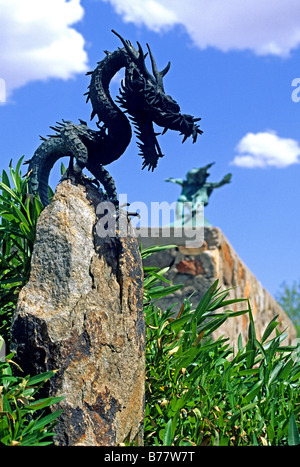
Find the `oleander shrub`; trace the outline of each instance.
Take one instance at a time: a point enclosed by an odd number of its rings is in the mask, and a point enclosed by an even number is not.
[[[171,308],[162,311],[154,300],[175,290],[169,287],[162,287],[161,280],[166,270],[145,267],[146,368],[145,446],[218,445],[232,446],[243,445],[299,445],[300,407],[300,367],[298,349],[294,346],[282,345],[287,334],[278,332],[277,316],[268,324],[260,341],[257,338],[250,303],[245,299],[245,311],[235,312],[227,309],[238,300],[228,300],[228,291],[221,291],[217,281],[210,287],[195,309],[191,308],[190,300],[186,299],[182,305],[179,313],[176,317]],[[249,319],[248,341],[244,346],[240,335],[235,350],[226,336],[212,341],[211,333],[227,320],[247,312]],[[144,257],[156,251],[155,247],[142,252]]]
[[[33,197],[29,192],[28,187],[28,176],[22,176],[21,167],[23,160],[23,156],[17,163],[14,169],[11,160],[8,171],[3,170],[0,179],[0,333],[8,345],[10,341],[9,329],[12,316],[21,288],[26,284],[29,278],[31,258],[36,232],[36,224],[43,207],[38,195]],[[53,190],[48,186],[49,200],[53,195]],[[65,168],[61,163],[61,173],[64,174]]]
[[[210,287],[194,310],[189,299],[185,299],[177,316],[173,311],[173,305],[163,311],[159,306],[158,299],[175,291],[181,286],[169,284],[164,275],[168,269],[150,268],[144,267],[144,307],[146,326],[146,395],[144,439],[147,446],[173,445],[177,446],[214,445],[299,445],[300,407],[300,368],[298,347],[284,345],[285,334],[278,331],[277,316],[268,324],[261,339],[257,339],[249,300],[229,300],[229,291],[219,289],[218,280]],[[9,348],[9,329],[12,315],[20,290],[29,279],[31,255],[35,236],[36,223],[43,206],[38,197],[32,197],[28,192],[28,184],[20,170],[22,158],[14,169],[10,163],[9,174],[3,169],[0,186],[0,332]],[[50,413],[46,410],[61,398],[38,399],[38,390],[54,372],[33,376],[15,376],[12,352],[0,361],[0,445],[44,445],[52,442],[52,429],[61,411]],[[244,345],[240,336],[234,349],[226,336],[212,340],[212,333],[228,319],[239,316],[246,312],[249,317],[248,341]],[[140,251],[143,258],[167,247],[153,247]],[[245,310],[237,312],[229,309],[238,301],[245,303]]]
[[[28,179],[22,176],[20,168],[23,158],[18,161],[15,169],[10,162],[8,173],[3,169],[0,184],[0,343],[0,348],[4,343],[9,349],[10,339],[10,324],[20,290],[28,280],[30,272],[30,263],[35,235],[36,222],[43,207],[38,197],[31,196],[28,191]],[[33,376],[16,376],[21,370],[18,366],[18,372],[14,371],[17,366],[13,359],[13,352],[6,355],[0,351],[0,446],[7,445],[46,445],[52,443],[52,429],[61,410],[49,414],[48,407],[58,402],[63,398],[39,398],[38,391],[55,372],[48,372]]]
[[[3,169],[0,184],[0,321],[0,333],[8,345],[10,341],[9,330],[12,315],[17,301],[18,295],[22,287],[28,280],[30,272],[30,263],[35,235],[36,222],[43,207],[38,197],[31,196],[28,191],[28,181],[26,177],[23,177],[20,169],[23,158],[21,158],[14,169],[11,162],[9,166],[9,173]]]
[[[14,375],[13,366],[17,364],[13,362],[13,352],[0,360],[0,446],[14,446],[18,445],[27,446],[43,446],[52,444],[53,430],[58,416],[62,413],[62,409],[56,411],[51,413],[47,413],[47,408],[60,401],[65,397],[51,397],[39,399],[38,392],[48,379],[54,375],[54,371],[45,372],[32,377],[28,376],[22,377]]]

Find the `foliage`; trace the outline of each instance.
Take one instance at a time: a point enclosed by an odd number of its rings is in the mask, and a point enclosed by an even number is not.
[[[280,289],[276,297],[276,299],[280,305],[290,318],[292,320],[297,332],[297,335],[300,336],[300,281],[294,281],[290,287],[286,282],[281,283]]]
[[[20,169],[23,158],[21,158],[14,169],[10,163],[9,174],[3,169],[0,185],[1,192],[0,197],[0,318],[0,347],[3,341],[9,346],[10,340],[9,328],[20,290],[26,283],[29,277],[31,256],[35,237],[36,223],[43,207],[38,197],[34,197],[28,193],[28,179],[22,177]],[[0,361],[0,445],[42,445],[51,444],[52,429],[55,423],[55,419],[60,415],[61,411],[46,414],[42,411],[63,398],[34,399],[39,389],[55,372],[47,372],[39,375],[22,377],[14,375],[12,353]],[[49,189],[50,197],[54,193]]]
[[[62,413],[62,409],[51,413],[45,414],[44,409],[60,401],[65,397],[51,397],[40,399],[36,399],[36,395],[45,382],[54,375],[55,371],[46,372],[32,377],[28,376],[24,377],[20,377],[14,376],[12,369],[12,364],[16,365],[12,360],[13,352],[0,361],[0,446],[7,445],[12,446],[16,445],[31,446],[44,446],[52,443],[51,437],[54,436],[52,430],[56,422],[57,417]]]
[[[278,332],[276,317],[269,323],[260,341],[256,337],[250,302],[245,300],[246,310],[238,312],[223,310],[233,304],[238,300],[228,300],[228,291],[220,291],[217,280],[202,298],[195,310],[191,309],[190,300],[185,300],[177,317],[172,311],[172,306],[164,312],[149,299],[153,290],[157,293],[157,285],[163,273],[154,268],[145,268],[145,315],[147,332],[146,341],[146,384],[145,445],[273,445],[300,444],[299,434],[300,418],[300,365],[295,356],[295,347],[282,345],[282,340],[287,336]],[[229,318],[245,313],[249,316],[248,341],[244,346],[240,335],[236,351],[230,346],[227,338],[223,338],[213,341],[210,334]],[[141,252],[144,257],[155,251],[155,247]],[[165,294],[173,290],[166,288]],[[164,296],[162,287],[159,295]]]
[[[146,380],[145,445],[300,445],[299,433],[300,417],[300,393],[299,389],[300,368],[295,347],[281,345],[285,335],[278,332],[276,316],[268,325],[260,342],[256,337],[250,304],[247,300],[245,311],[234,312],[227,309],[238,300],[228,300],[228,291],[220,291],[217,280],[205,294],[194,311],[188,299],[184,300],[178,315],[174,314],[171,307],[163,311],[156,305],[156,300],[177,290],[181,286],[161,285],[162,281],[168,283],[164,276],[167,269],[145,268],[144,291],[144,307],[147,330],[146,353]],[[2,172],[0,203],[0,306],[1,334],[9,344],[9,329],[11,317],[20,290],[29,277],[36,222],[42,209],[39,198],[29,196],[27,178],[22,178],[20,170],[22,158],[14,170],[10,163],[9,174]],[[42,411],[62,398],[34,399],[39,389],[54,372],[49,372],[36,376],[16,377],[12,370],[12,353],[0,365],[0,445],[42,445],[50,443],[53,426],[61,411],[46,414]],[[244,346],[240,336],[237,349],[233,349],[225,337],[213,341],[210,334],[228,319],[246,313],[249,317],[248,342]],[[142,251],[142,258],[167,247],[154,247]],[[293,297],[297,296],[299,289],[295,289]]]
[[[36,232],[36,224],[43,207],[39,197],[29,194],[28,185],[28,176],[23,177],[20,168],[23,160],[23,156],[17,163],[15,170],[11,161],[9,167],[9,174],[3,169],[0,184],[0,297],[0,333],[8,345],[10,340],[9,333],[9,329],[12,316],[20,290],[27,282],[29,278],[31,258]],[[49,200],[53,197],[53,190],[48,186]],[[62,163],[61,164],[61,174],[65,169]]]
[[[28,192],[28,183],[27,178],[23,178],[20,169],[23,158],[20,158],[14,170],[10,162],[9,171],[9,175],[3,169],[0,184],[1,193],[0,196],[0,215],[1,219],[0,230],[0,312],[1,320],[0,331],[7,344],[9,341],[9,329],[11,317],[20,291],[29,278],[31,257],[35,235],[35,230],[36,222],[42,209],[42,204],[37,197],[32,197]]]

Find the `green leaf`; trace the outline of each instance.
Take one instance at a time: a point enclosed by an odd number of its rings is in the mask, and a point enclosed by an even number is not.
[[[160,298],[172,293],[176,292],[178,290],[183,286],[180,285],[174,285],[176,286],[171,286],[167,287],[161,286],[154,287],[148,290],[147,289],[147,293],[150,297],[152,299]]]
[[[244,302],[248,300],[246,299],[235,299],[225,300],[227,294],[223,295],[225,296],[222,296],[212,303],[209,308],[210,310],[214,310],[223,307],[228,306],[234,304]],[[248,309],[244,311],[241,313],[245,313],[248,312]]]
[[[15,171],[18,176],[21,177],[21,175],[20,168],[24,158],[24,156],[22,156],[17,163]]]
[[[299,431],[296,422],[294,414],[292,413],[289,420],[288,429],[288,445],[298,445],[300,444],[300,440]]]
[[[168,267],[156,272],[152,271],[144,280],[144,289],[148,289],[150,285],[158,281],[159,280],[163,280],[169,283],[171,282],[169,281],[163,277],[163,273],[164,275],[169,269]]]
[[[64,175],[66,171],[66,167],[64,165],[62,161],[61,164],[60,172],[62,176]]]
[[[10,188],[10,183],[9,178],[5,170],[3,170],[2,173],[2,182],[7,186]]]
[[[159,405],[157,404],[155,404],[156,409],[158,413],[162,416],[163,416],[163,413]]]
[[[45,381],[52,377],[55,373],[55,371],[48,371],[34,376],[29,378],[28,385],[30,386],[34,385],[43,381]]]
[[[171,446],[172,444],[172,419],[170,419],[167,424],[164,430],[163,437],[163,445],[166,446]]]
[[[171,330],[175,330],[176,331],[179,327],[179,329],[183,328],[185,324],[193,318],[193,314],[189,313],[189,314],[181,316],[181,317],[173,319],[175,320],[171,322],[168,325],[168,326]]]
[[[176,365],[173,379],[176,381],[179,373],[182,368],[187,368],[189,364],[193,362],[194,361],[196,356],[199,352],[199,349],[196,347],[190,347],[179,360]]]
[[[34,428],[35,430],[39,430],[43,428],[47,425],[51,423],[55,420],[63,413],[63,409],[60,409],[44,417],[39,420],[34,424]]]
[[[141,244],[141,255],[142,259],[144,259],[156,252],[162,251],[167,249],[176,248],[178,247],[175,245],[169,245],[157,246],[153,246],[143,249]]]
[[[14,185],[19,193],[20,191],[21,193],[21,181],[19,176],[10,166],[10,175]]]
[[[7,186],[2,182],[0,182],[0,188],[10,195],[13,200],[14,200],[21,205],[24,210],[25,210],[25,207],[21,201],[19,196],[10,188]]]
[[[162,270],[160,271],[156,273],[157,272],[151,272],[151,275],[153,279],[155,279],[166,282],[166,283],[170,283],[172,282],[161,275],[165,273],[169,270],[169,267]],[[147,282],[147,280],[144,281]],[[147,277],[146,279],[148,279]]]
[[[242,351],[243,347],[242,337],[241,332],[238,337],[238,343],[237,341],[238,351]]]
[[[244,406],[240,409],[234,413],[230,420],[231,420],[232,423],[236,421],[241,415],[250,410],[257,407],[257,402],[253,402]]]
[[[26,230],[30,230],[30,226],[31,228],[29,221],[24,215],[20,209],[14,206],[13,205],[12,210],[15,216],[24,226],[25,229],[26,227]]]
[[[237,373],[241,376],[251,375],[255,375],[255,374],[259,373],[259,368],[255,368],[253,369],[241,370]]]
[[[216,317],[208,321],[199,328],[200,333],[201,332],[205,331],[206,335],[206,336],[210,334],[211,334],[223,324],[227,319],[227,315],[225,314],[217,316]]]
[[[277,319],[279,315],[276,315],[270,322],[265,330],[261,340],[261,343],[265,342],[266,340],[273,331],[277,326],[279,323],[279,322],[275,320]]]
[[[216,280],[212,285],[206,292],[200,301],[194,312],[197,319],[198,324],[200,323],[202,315],[207,311],[210,303],[214,295],[218,285],[218,280]]]
[[[0,281],[0,285],[3,284],[1,285],[11,284],[15,284],[24,282],[27,278],[28,277],[21,276],[17,276],[10,279],[5,279]]]
[[[250,391],[246,396],[245,398],[245,402],[246,404],[253,400],[260,391],[262,386],[263,382],[262,380],[259,380],[253,387]]]
[[[53,404],[55,404],[59,402],[65,398],[66,397],[62,396],[60,397],[51,397],[43,399],[38,400],[31,403],[26,406],[24,406],[24,410],[29,410],[27,411],[35,410],[39,410],[43,408],[47,407]]]
[[[249,353],[246,360],[247,367],[250,368],[253,366],[255,360],[256,348],[256,335],[254,322],[251,308],[249,300],[248,301],[249,319],[250,319],[248,331],[248,341],[246,345],[246,349]]]

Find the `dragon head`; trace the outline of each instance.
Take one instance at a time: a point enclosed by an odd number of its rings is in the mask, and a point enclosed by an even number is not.
[[[128,66],[126,67],[125,80],[121,84],[120,95],[117,100],[121,106],[129,115],[136,129],[136,134],[139,140],[138,145],[140,149],[140,154],[143,158],[143,164],[142,168],[148,167],[148,169],[153,171],[157,164],[159,158],[164,156],[163,155],[156,137],[162,133],[155,133],[153,123],[164,128],[162,135],[169,129],[177,131],[183,136],[183,142],[191,136],[194,144],[196,142],[198,134],[202,134],[202,131],[197,123],[201,118],[195,118],[191,115],[181,113],[179,104],[170,96],[165,93],[164,88],[163,79],[170,67],[170,61],[162,71],[158,71],[158,69],[150,48],[148,44],[147,45],[152,67],[152,74],[148,71],[145,60],[148,53],[144,54],[141,46],[137,41],[138,47],[137,51],[130,42],[125,40],[117,32],[111,31],[119,37],[123,44],[128,56]]]

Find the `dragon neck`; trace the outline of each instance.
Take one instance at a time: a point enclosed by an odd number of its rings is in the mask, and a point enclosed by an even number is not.
[[[122,68],[128,66],[129,57],[125,49],[119,49],[112,53],[107,52],[106,57],[100,62],[91,74],[91,82],[89,88],[88,97],[91,101],[93,109],[91,119],[97,114],[99,120],[98,123],[103,123],[105,129],[104,146],[104,159],[108,159],[109,163],[119,158],[126,149],[131,139],[131,127],[129,121],[125,115],[114,102],[110,94],[109,87],[111,81],[114,75]]]

